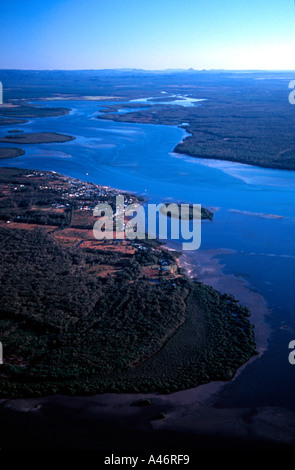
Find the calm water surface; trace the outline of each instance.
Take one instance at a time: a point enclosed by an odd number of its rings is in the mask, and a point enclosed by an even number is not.
[[[295,183],[295,172],[265,169],[227,162],[197,159],[172,153],[175,146],[187,135],[183,129],[167,126],[119,123],[97,119],[98,111],[102,105],[97,102],[46,102],[46,106],[63,106],[73,109],[69,115],[52,118],[41,118],[17,127],[28,132],[59,132],[76,136],[76,141],[61,144],[21,145],[27,154],[16,159],[2,160],[0,165],[5,166],[53,170],[66,175],[134,192],[148,196],[151,202],[174,201],[199,203],[206,207],[216,208],[213,222],[202,223],[202,239],[201,250],[224,250],[216,256],[223,266],[223,272],[245,280],[253,291],[260,293],[266,300],[270,314],[267,319],[272,329],[267,351],[258,359],[245,368],[238,378],[224,388],[220,401],[227,406],[284,406],[294,409],[292,390],[295,384],[295,367],[288,363],[288,345],[290,340],[295,339]],[[197,264],[197,253],[189,253],[190,261]],[[0,128],[0,135],[6,135],[6,129]],[[9,145],[0,144],[3,148]]]

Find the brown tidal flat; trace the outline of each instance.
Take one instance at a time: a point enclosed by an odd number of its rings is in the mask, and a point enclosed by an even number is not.
[[[261,295],[251,290],[245,281],[232,275],[225,275],[222,271],[223,266],[216,257],[217,255],[229,253],[231,250],[208,250],[206,251],[198,250],[195,256],[194,265],[191,259],[186,255],[182,256],[179,261],[187,276],[192,279],[196,277],[202,282],[223,293],[229,293],[239,300],[240,304],[249,307],[251,314],[251,320],[255,326],[255,338],[258,352],[263,353],[267,348],[268,338],[270,334],[270,329],[265,320],[266,315],[270,314],[265,301]],[[251,360],[255,360],[254,356]]]

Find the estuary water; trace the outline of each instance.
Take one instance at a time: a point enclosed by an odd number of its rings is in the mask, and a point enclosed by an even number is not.
[[[99,111],[104,104],[88,101],[53,101],[33,104],[53,107],[60,106],[73,109],[67,116],[34,119],[23,125],[0,128],[0,136],[6,135],[7,129],[21,129],[27,132],[57,132],[75,136],[76,140],[60,144],[20,145],[26,152],[25,156],[0,161],[1,166],[18,167],[53,171],[70,176],[147,196],[151,202],[173,201],[195,203],[214,210],[214,222],[202,221],[202,237],[201,248],[195,252],[186,252],[185,256],[193,271],[205,256],[210,257],[212,263],[218,266],[221,273],[242,284],[265,299],[269,314],[263,319],[269,329],[267,346],[262,354],[243,369],[233,381],[225,386],[219,397],[219,403],[228,406],[278,406],[295,409],[292,393],[295,382],[295,367],[288,363],[289,343],[295,336],[295,172],[266,169],[234,163],[200,159],[173,153],[175,146],[187,135],[184,129],[172,126],[119,123],[98,119]],[[0,144],[1,147],[16,147],[16,144]],[[174,240],[172,247],[180,248]]]

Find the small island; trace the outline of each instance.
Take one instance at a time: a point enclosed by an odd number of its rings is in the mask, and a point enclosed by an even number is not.
[[[9,118],[31,118],[52,117],[65,115],[70,112],[70,109],[66,108],[37,107],[33,106],[14,104],[16,105],[10,105],[5,106],[1,107],[0,111],[0,115]]]
[[[15,148],[0,148],[0,159],[8,159],[15,158],[21,156],[25,154],[25,152],[23,149]]]
[[[180,217],[184,220],[191,220],[196,218],[194,212],[192,204],[184,203],[170,203],[168,204],[163,204],[160,210],[161,213],[171,218],[178,218]],[[206,208],[201,207],[201,220],[213,220],[213,212]],[[189,207],[183,207],[181,210],[181,206],[184,204]],[[170,206],[168,212],[167,210],[168,206]]]
[[[24,119],[18,119],[8,118],[0,117],[0,126],[15,125],[24,124],[28,122],[28,120]]]
[[[61,143],[71,141],[75,139],[75,137],[67,135],[57,133],[45,132],[39,133],[25,133],[18,135],[9,135],[0,139],[0,142],[9,143],[32,144],[53,143]]]

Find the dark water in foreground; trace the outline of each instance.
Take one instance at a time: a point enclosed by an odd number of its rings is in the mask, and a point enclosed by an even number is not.
[[[288,344],[295,336],[295,290],[294,286],[295,270],[295,172],[265,169],[227,162],[207,161],[171,153],[176,144],[186,135],[183,129],[166,126],[117,123],[97,119],[98,102],[62,102],[46,103],[46,106],[61,106],[73,108],[70,115],[53,118],[37,119],[17,128],[30,132],[59,132],[76,136],[76,141],[60,144],[22,145],[27,155],[11,160],[1,160],[1,166],[9,166],[53,170],[66,175],[146,195],[154,202],[174,200],[201,204],[206,207],[216,207],[213,223],[205,221],[202,225],[202,242],[200,251],[217,250],[215,256],[223,267],[223,273],[232,275],[246,282],[251,289],[264,297],[269,309],[269,315],[266,320],[271,328],[268,347],[262,356],[247,366],[235,380],[226,386],[220,396],[219,403],[228,406],[282,406],[295,409],[292,393],[295,382],[295,367],[288,363]],[[199,253],[187,253],[190,263],[197,263]],[[6,135],[6,129],[0,129],[0,135]],[[3,148],[8,144],[0,144]]]

